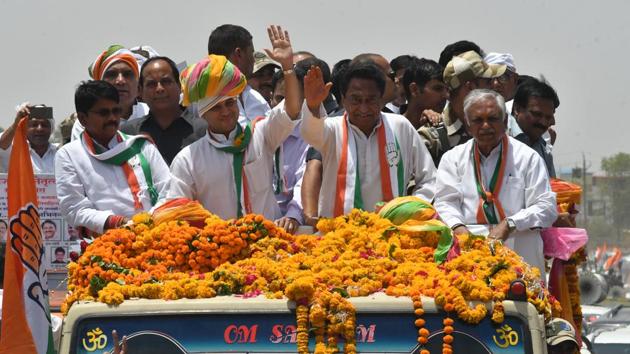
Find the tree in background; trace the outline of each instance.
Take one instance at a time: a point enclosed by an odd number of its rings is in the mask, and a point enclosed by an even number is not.
[[[630,229],[630,154],[624,153],[618,153],[615,155],[602,159],[601,166],[606,176],[602,189],[610,199],[612,206],[613,225],[616,232],[616,237],[615,241],[619,242],[622,238],[621,236],[624,231]]]

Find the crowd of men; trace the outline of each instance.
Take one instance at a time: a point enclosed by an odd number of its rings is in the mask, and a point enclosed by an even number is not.
[[[88,69],[91,80],[79,83],[74,95],[76,112],[61,124],[62,144],[50,143],[55,120],[42,106],[20,105],[13,124],[0,135],[0,168],[6,173],[14,130],[20,118],[28,117],[28,138],[35,173],[55,173],[60,208],[68,224],[86,234],[97,234],[126,223],[137,212],[148,211],[167,200],[183,197],[200,201],[204,207],[223,218],[235,218],[248,213],[260,213],[292,233],[302,225],[315,225],[320,217],[336,217],[356,208],[373,211],[378,203],[406,195],[416,195],[433,203],[441,218],[456,234],[470,232],[504,241],[531,264],[544,270],[540,230],[556,223],[555,196],[550,187],[550,177],[556,177],[551,150],[556,136],[552,128],[559,99],[553,88],[544,80],[517,73],[514,57],[506,53],[486,53],[471,41],[459,41],[446,46],[436,61],[404,54],[390,60],[377,53],[363,53],[330,65],[308,51],[294,51],[288,32],[277,26],[268,27],[271,49],[255,52],[251,34],[241,26],[225,24],[214,29],[208,38],[208,56],[181,71],[173,60],[146,46],[129,49],[116,44],[97,54]]]

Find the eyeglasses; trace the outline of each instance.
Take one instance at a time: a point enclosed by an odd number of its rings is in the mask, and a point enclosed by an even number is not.
[[[499,83],[503,84],[506,84],[511,78],[512,77],[512,73],[508,71],[507,70],[504,74],[498,77],[494,78],[495,81],[496,79]]]
[[[93,113],[100,116],[100,117],[105,118],[110,117],[108,116],[113,115],[119,118],[122,114],[122,108],[118,107],[114,107],[116,108],[109,109],[105,108],[98,110],[90,110],[89,112]]]

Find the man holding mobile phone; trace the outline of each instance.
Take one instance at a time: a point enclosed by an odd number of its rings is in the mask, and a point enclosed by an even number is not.
[[[8,172],[11,147],[17,125],[22,118],[27,117],[28,121],[27,128],[27,140],[29,144],[34,174],[54,174],[54,163],[57,146],[48,142],[53,131],[54,123],[52,107],[41,105],[30,105],[27,103],[22,103],[18,108],[13,124],[5,131],[0,136],[0,172],[4,173]]]

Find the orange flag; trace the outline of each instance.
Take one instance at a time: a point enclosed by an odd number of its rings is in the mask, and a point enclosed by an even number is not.
[[[4,289],[2,303],[2,322],[0,338],[0,354],[18,353],[29,354],[55,354],[52,336],[48,297],[48,289],[45,265],[43,265],[44,251],[34,176],[29,149],[26,138],[26,127],[28,116],[19,122],[14,138],[9,164],[8,183],[8,205],[9,227],[5,257]]]

